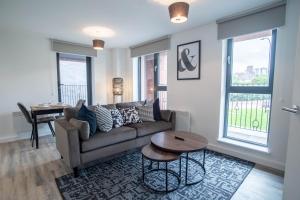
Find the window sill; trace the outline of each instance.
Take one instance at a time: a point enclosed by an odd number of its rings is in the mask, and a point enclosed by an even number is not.
[[[270,152],[268,147],[260,146],[256,145],[243,142],[234,140],[232,139],[222,137],[218,139],[218,142],[229,144],[240,147],[253,150],[258,151],[260,152],[269,154]]]

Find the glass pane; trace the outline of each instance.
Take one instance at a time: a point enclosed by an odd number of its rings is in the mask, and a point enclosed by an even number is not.
[[[80,99],[85,99],[87,103],[88,101],[87,88],[87,76],[86,59],[85,57],[81,57],[69,55],[65,55],[61,54],[61,57],[59,62],[60,66],[60,89],[61,101],[64,103],[75,106],[77,102]]]
[[[271,94],[254,94],[234,93],[230,93],[229,96],[227,118],[227,127],[228,125],[227,133],[227,137],[230,137],[242,140],[244,140],[265,145],[267,144],[267,139],[269,127],[269,123],[271,102]]]
[[[163,52],[160,52],[159,57],[159,70],[158,74],[159,78],[158,83],[159,86],[166,86],[167,84],[167,51]]]
[[[167,91],[158,91],[158,97],[160,101],[160,106],[161,110],[166,110],[167,108]]]
[[[141,88],[142,96],[142,100],[146,99],[149,100],[153,100],[154,98],[154,54],[150,54],[152,55],[147,55],[142,57],[142,71],[141,80],[142,84]]]
[[[272,35],[272,30],[243,36],[234,38],[233,43],[233,48],[232,71],[232,86],[268,86],[269,82],[270,64],[271,47]]]

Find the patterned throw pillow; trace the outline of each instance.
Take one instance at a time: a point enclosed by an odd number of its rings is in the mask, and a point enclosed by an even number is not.
[[[153,110],[153,106],[140,106],[138,107],[137,108],[138,114],[141,120],[144,121],[153,121],[151,122],[155,121],[154,118]]]
[[[142,122],[139,117],[137,110],[136,111],[135,107],[130,107],[132,108],[125,108],[120,110],[121,114],[122,114],[123,120],[124,125],[136,123],[140,123]]]
[[[99,105],[98,105],[95,110],[96,117],[97,121],[97,125],[99,130],[104,132],[108,132],[112,129],[113,125],[113,121],[112,116],[110,110],[107,109]]]
[[[110,109],[111,114],[113,121],[113,127],[116,128],[123,126],[123,119],[121,114],[119,110],[115,108],[114,109]]]

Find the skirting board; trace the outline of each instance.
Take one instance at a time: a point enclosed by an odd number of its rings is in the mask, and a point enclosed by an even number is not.
[[[30,139],[30,137],[31,133],[27,132],[29,133],[24,132],[24,133],[9,137],[1,137],[0,139],[0,143],[5,143],[17,141],[19,140]],[[50,135],[52,134],[51,131],[39,131],[39,137],[46,136],[46,135]]]
[[[233,156],[250,161],[261,165],[264,166],[281,171],[284,171],[285,169],[285,164],[277,161],[267,159],[263,159],[259,157],[248,154],[247,154],[232,150],[228,148],[221,147],[213,144],[208,144],[208,149],[209,149],[226,154]]]

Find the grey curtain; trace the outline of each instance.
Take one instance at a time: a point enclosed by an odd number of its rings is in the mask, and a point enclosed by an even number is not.
[[[147,42],[134,46],[130,47],[131,53],[131,57],[136,57],[149,54],[167,50],[171,49],[170,48],[170,37],[168,36],[166,36],[161,38]]]
[[[95,50],[90,46],[79,44],[72,43],[64,41],[57,40],[51,39],[52,49],[54,51],[62,53],[66,53],[78,55],[82,55],[92,57],[97,57],[97,51]]]
[[[257,8],[232,16],[217,20],[218,30],[218,39],[225,39],[230,38],[241,35],[277,28],[284,25],[285,23],[286,5],[286,1],[281,1],[274,3],[270,4]]]

